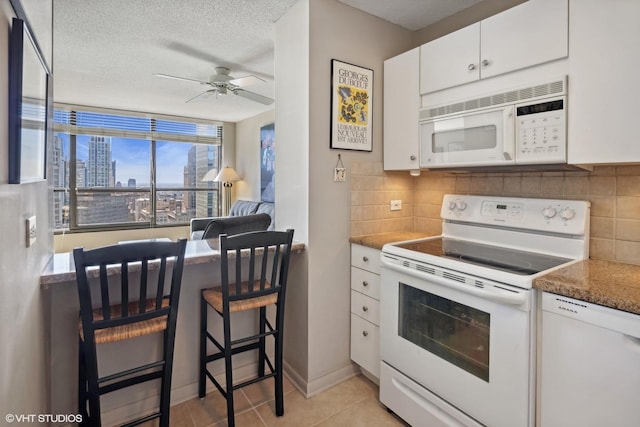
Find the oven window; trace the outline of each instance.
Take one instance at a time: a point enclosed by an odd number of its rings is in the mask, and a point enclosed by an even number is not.
[[[400,283],[399,294],[399,335],[426,350],[485,381],[489,382],[489,352],[490,330],[490,314],[425,291]]]

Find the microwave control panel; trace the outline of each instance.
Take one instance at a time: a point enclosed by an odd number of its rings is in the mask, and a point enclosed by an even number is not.
[[[566,163],[566,101],[565,97],[551,99],[533,103],[516,105],[516,124],[515,128],[516,136],[516,164],[543,163]]]

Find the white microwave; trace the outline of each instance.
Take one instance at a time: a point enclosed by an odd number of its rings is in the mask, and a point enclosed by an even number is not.
[[[447,114],[420,121],[420,167],[426,169],[460,167],[566,163],[566,96],[541,97],[527,102],[504,104],[498,107],[476,109],[458,114]],[[439,110],[431,108],[431,112]]]

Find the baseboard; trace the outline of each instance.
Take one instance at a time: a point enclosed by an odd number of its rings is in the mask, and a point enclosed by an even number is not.
[[[327,374],[310,382],[307,381],[285,361],[284,364],[284,369],[285,373],[293,385],[307,398],[309,398],[338,384],[360,373],[360,368],[354,363]]]

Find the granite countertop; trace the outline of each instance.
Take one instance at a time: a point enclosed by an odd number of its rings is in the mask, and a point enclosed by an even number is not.
[[[385,244],[395,242],[419,239],[433,236],[426,233],[414,232],[388,232],[384,233],[351,237],[349,241],[351,243],[369,247],[376,249],[381,249]]]
[[[75,282],[76,278],[75,271],[75,267],[72,253],[56,253],[45,269],[40,278],[40,282],[41,288],[46,289],[51,285],[59,283],[70,282]],[[209,239],[205,240],[188,240],[185,253],[185,266],[214,262],[219,262],[220,258],[220,253],[218,249],[218,239]],[[292,254],[305,252],[305,244],[294,241],[292,247]],[[108,274],[119,274],[119,267],[108,270]]]
[[[640,314],[640,266],[610,261],[596,260],[584,260],[534,279],[533,287],[540,290],[600,305],[633,313]],[[377,234],[350,237],[350,243],[357,244],[377,249],[381,249],[387,243],[424,238],[433,236],[425,233],[407,232],[389,232]]]
[[[535,279],[533,283],[533,287],[540,290],[600,305],[633,313],[640,314],[640,266],[615,262],[596,260],[584,260]]]

